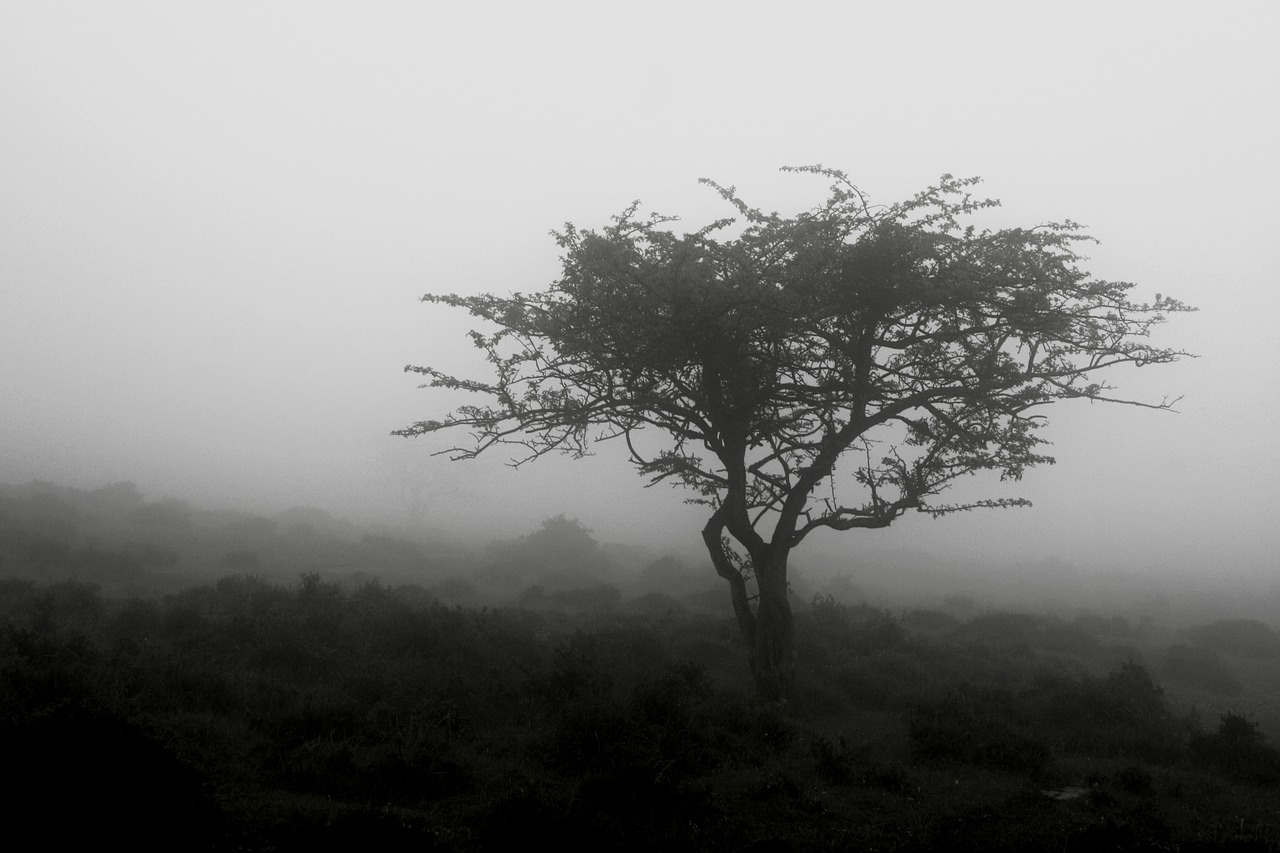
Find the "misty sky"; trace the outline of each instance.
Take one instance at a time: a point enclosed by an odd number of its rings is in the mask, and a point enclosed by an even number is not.
[[[896,202],[948,173],[984,176],[982,194],[1004,200],[994,224],[1023,225],[1073,218],[1101,240],[1087,266],[1098,277],[1138,282],[1138,298],[1170,293],[1202,309],[1166,325],[1159,342],[1200,353],[1201,359],[1112,376],[1123,392],[1148,401],[1183,394],[1178,414],[1078,402],[1049,411],[1055,466],[1034,470],[1016,489],[974,479],[973,495],[1025,495],[1034,509],[903,519],[892,530],[827,537],[818,547],[867,544],[994,559],[1059,556],[1085,567],[1125,566],[1183,572],[1277,571],[1280,474],[1275,242],[1280,231],[1280,73],[1270,4],[1027,3],[788,4],[785,12],[727,3],[426,4],[41,2],[0,2],[0,482],[44,479],[87,488],[130,478],[146,493],[269,512],[306,503],[363,518],[514,536],[563,511],[607,539],[696,549],[703,515],[668,488],[647,490],[611,444],[587,461],[550,460],[512,472],[501,457],[465,465],[430,456],[449,436],[405,440],[387,434],[415,420],[442,416],[458,398],[418,389],[407,362],[466,372],[476,363],[462,315],[418,303],[421,293],[538,290],[559,272],[552,227],[601,225],[635,198],[694,227],[730,212],[697,178],[735,184],[749,203],[791,214],[823,201],[826,182],[777,167],[818,163],[845,170],[876,202]]]

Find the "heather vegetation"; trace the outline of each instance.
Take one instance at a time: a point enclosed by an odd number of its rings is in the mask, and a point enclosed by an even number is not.
[[[91,824],[103,839],[128,839],[132,848],[508,850],[533,838],[610,850],[1026,850],[1280,850],[1280,714],[1275,629],[1260,620],[1221,619],[1171,626],[1125,613],[1007,612],[956,595],[905,610],[839,595],[852,587],[835,581],[798,601],[796,698],[784,703],[756,699],[731,613],[698,591],[697,574],[672,556],[633,569],[563,518],[451,566],[446,550],[388,533],[373,536],[312,516],[309,531],[220,517],[171,501],[160,510],[116,488],[118,514],[108,519],[96,494],[27,486],[4,490],[0,516],[0,731],[9,779],[19,783],[8,804],[12,832],[31,822],[53,844]],[[530,576],[512,575],[527,555]]]

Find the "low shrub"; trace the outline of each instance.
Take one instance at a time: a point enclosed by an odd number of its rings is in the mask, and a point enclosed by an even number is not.
[[[1222,716],[1217,730],[1211,734],[1196,734],[1192,740],[1192,752],[1197,759],[1236,780],[1254,785],[1267,786],[1280,785],[1280,751],[1266,743],[1266,736],[1260,730],[1256,721],[1235,713],[1229,713]]]
[[[819,594],[814,597],[811,608],[807,613],[797,614],[798,632],[798,655],[816,662],[851,654],[863,655],[899,647],[905,642],[906,634],[900,622],[887,611],[863,605],[850,605],[839,602],[833,596]]]
[[[912,781],[908,770],[899,764],[881,762],[872,757],[870,748],[864,745],[856,747],[848,743],[843,735],[839,735],[834,741],[824,736],[817,736],[810,742],[810,752],[814,762],[814,769],[818,778],[830,785],[854,785],[883,790],[895,793],[904,793],[912,788]]]
[[[1006,711],[1014,704],[1005,692],[969,688],[951,690],[944,698],[916,705],[909,715],[909,731],[915,760],[957,762],[1030,773],[1041,770],[1050,760],[1049,741],[1010,719]]]
[[[1171,715],[1164,701],[1164,691],[1140,664],[1130,661],[1102,678],[1089,675],[1073,677],[1060,673],[1042,673],[1024,695],[1026,701],[1033,704],[1045,731],[1051,734],[1055,747],[1074,753],[1143,760],[1155,763],[1170,763],[1185,756],[1187,733],[1185,725]]]
[[[1039,637],[1039,625],[1041,620],[1037,617],[1020,613],[998,612],[978,616],[963,625],[953,634],[954,638],[974,652],[990,656],[1029,656]]]

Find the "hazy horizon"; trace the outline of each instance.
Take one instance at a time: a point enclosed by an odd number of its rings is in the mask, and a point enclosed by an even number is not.
[[[962,494],[1029,497],[1033,508],[903,518],[888,530],[816,537],[799,552],[915,549],[949,560],[1034,563],[1056,557],[1086,569],[1121,567],[1173,576],[1275,577],[1280,546],[1280,461],[1270,428],[1280,413],[1272,327],[1280,307],[1269,251],[1280,221],[1269,191],[1280,185],[1280,72],[1261,4],[1180,10],[1082,3],[1063,11],[1000,3],[912,8],[790,6],[785,17],[718,5],[647,5],[642,13],[571,3],[492,9],[227,3],[211,7],[129,2],[107,6],[10,3],[0,18],[0,483],[39,479],[84,489],[131,479],[146,494],[265,513],[308,504],[363,523],[412,524],[498,538],[520,535],[560,512],[582,521],[601,542],[673,542],[696,552],[706,512],[666,486],[649,489],[608,442],[589,460],[546,459],[512,471],[503,455],[460,464],[435,456],[453,437],[395,438],[390,431],[449,411],[457,397],[424,389],[402,367],[421,363],[480,376],[461,313],[417,302],[424,292],[537,291],[558,275],[558,251],[548,232],[566,222],[597,228],[635,199],[693,229],[730,212],[697,178],[736,185],[747,202],[790,215],[822,201],[827,183],[777,168],[815,163],[845,170],[876,202],[895,202],[950,174],[983,176],[978,192],[1005,202],[992,221],[1016,225],[1076,219],[1100,240],[1086,266],[1096,277],[1138,282],[1137,299],[1170,293],[1201,311],[1172,317],[1158,340],[1202,357],[1110,377],[1124,394],[1149,402],[1182,395],[1178,414],[1081,402],[1053,406],[1044,434],[1057,461],[1011,485],[974,477]]]

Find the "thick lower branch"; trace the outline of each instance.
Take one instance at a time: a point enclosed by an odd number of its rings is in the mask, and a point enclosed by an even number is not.
[[[756,618],[751,609],[745,578],[742,573],[730,560],[724,549],[722,538],[725,526],[722,516],[723,507],[715,512],[701,533],[717,573],[729,583],[734,613],[745,642],[749,648],[754,648],[756,629]]]

